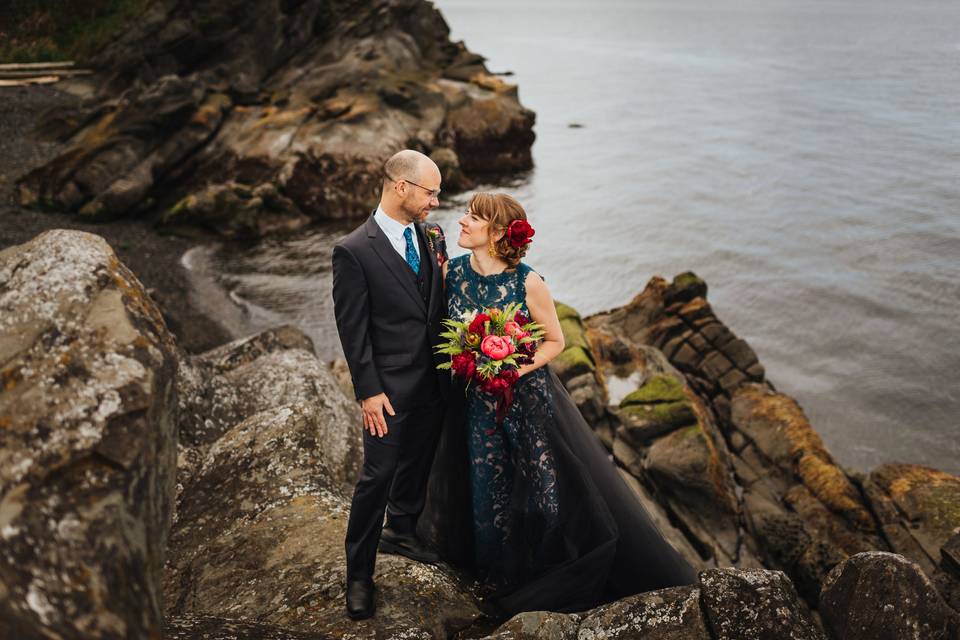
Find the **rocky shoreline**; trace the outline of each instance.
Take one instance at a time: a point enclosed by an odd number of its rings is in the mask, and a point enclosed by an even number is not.
[[[777,391],[750,345],[717,318],[707,301],[707,285],[693,273],[653,279],[625,306],[588,317],[558,303],[567,348],[552,366],[628,483],[673,545],[701,571],[696,585],[639,594],[579,613],[526,612],[506,621],[491,617],[469,580],[447,565],[425,566],[391,555],[378,562],[378,616],[357,624],[345,618],[342,546],[350,487],[361,461],[359,418],[342,362],[323,363],[297,327],[277,327],[252,336],[233,336],[190,305],[190,285],[179,258],[198,238],[260,236],[366,210],[384,153],[409,145],[433,154],[455,188],[495,168],[527,168],[534,115],[460,43],[451,43],[439,12],[417,0],[390,3],[306,2],[264,5],[234,29],[226,19],[236,2],[217,0],[203,16],[182,3],[164,0],[101,56],[97,85],[72,85],[73,94],[39,86],[0,91],[0,541],[0,638],[165,637],[185,640],[259,638],[624,638],[714,640],[730,638],[847,640],[960,639],[960,478],[922,465],[886,464],[862,474],[838,466],[795,400]],[[50,114],[40,140],[31,127],[42,111]],[[189,237],[160,234],[158,222]]]
[[[376,205],[384,161],[399,148],[414,148],[430,155],[441,168],[447,192],[467,188],[476,177],[512,173],[531,168],[534,114],[519,103],[516,88],[488,72],[481,57],[449,39],[449,29],[436,7],[422,0],[359,2],[345,0],[250,4],[235,0],[217,0],[198,7],[173,0],[160,0],[89,63],[97,72],[92,80],[71,80],[71,90],[87,98],[48,114],[42,126],[45,135],[66,143],[62,152],[16,181],[20,205],[66,212],[90,221],[150,217],[167,228],[200,227],[228,237],[253,237],[301,230],[313,222],[361,216]]]
[[[72,228],[102,234],[158,300],[167,321],[187,351],[200,352],[228,340],[228,331],[192,306],[187,274],[178,260],[193,243],[225,238],[256,239],[266,235],[299,232],[316,223],[364,215],[375,205],[383,161],[401,147],[415,148],[431,155],[443,171],[445,192],[468,188],[477,179],[530,169],[534,114],[519,103],[516,89],[488,71],[482,57],[449,38],[449,29],[438,10],[423,0],[363,3],[346,0],[249,5],[238,0],[218,0],[199,6],[163,0],[156,2],[87,63],[96,73],[60,82],[56,88],[40,86],[0,89],[0,247],[25,242],[47,228]]]
[[[0,252],[0,381],[0,539],[0,637],[43,637],[304,638],[374,637],[435,638],[793,638],[797,639],[956,638],[960,628],[957,606],[960,478],[915,465],[885,465],[864,478],[852,479],[836,468],[795,405],[755,378],[730,388],[730,414],[715,415],[718,398],[696,390],[699,365],[682,365],[648,342],[697,343],[687,321],[704,331],[721,323],[707,311],[705,283],[688,273],[668,283],[656,277],[628,306],[581,320],[572,308],[560,306],[569,349],[555,369],[664,533],[701,570],[697,585],[646,592],[573,615],[531,611],[505,621],[490,618],[470,583],[447,565],[426,566],[392,555],[378,563],[379,604],[376,618],[356,624],[343,615],[344,571],[342,548],[350,485],[358,471],[362,451],[356,404],[338,367],[319,362],[308,338],[294,327],[280,327],[191,356],[178,346],[151,296],[101,237],[83,232],[55,230]],[[639,387],[616,407],[605,404],[605,377],[613,366],[643,368]],[[746,444],[729,446],[739,431]]]
[[[0,89],[0,249],[26,242],[45,230],[61,228],[81,230],[101,235],[109,242],[123,262],[130,266],[160,305],[166,322],[176,335],[181,346],[191,352],[203,351],[228,341],[231,336],[220,324],[194,309],[189,300],[190,286],[186,271],[180,263],[181,256],[201,239],[159,233],[149,220],[124,220],[109,222],[93,222],[56,212],[43,211],[22,207],[17,199],[16,180],[33,169],[42,166],[64,151],[64,143],[46,140],[36,132],[37,116],[47,111],[75,107],[81,99],[49,85]]]

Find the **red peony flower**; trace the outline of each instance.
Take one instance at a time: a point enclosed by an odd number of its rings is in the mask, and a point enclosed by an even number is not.
[[[501,360],[509,355],[512,351],[512,345],[510,339],[499,336],[489,335],[482,340],[480,348],[482,352],[489,357],[495,360]]]
[[[507,233],[508,240],[511,246],[518,248],[522,247],[530,243],[532,237],[536,233],[526,220],[513,220],[508,226]]]
[[[470,324],[468,328],[468,332],[477,334],[481,336],[485,335],[484,330],[484,323],[490,320],[490,318],[487,314],[479,313]]]

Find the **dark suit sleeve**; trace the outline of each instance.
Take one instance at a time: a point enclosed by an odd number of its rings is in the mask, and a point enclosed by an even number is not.
[[[333,293],[335,317],[338,331],[345,356],[351,375],[357,399],[360,400],[380,394],[383,390],[380,379],[373,361],[372,344],[368,333],[369,321],[368,289],[363,270],[353,254],[343,245],[335,245],[333,253]]]

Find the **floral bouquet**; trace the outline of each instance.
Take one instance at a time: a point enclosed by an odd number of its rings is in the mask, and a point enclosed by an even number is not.
[[[518,370],[520,366],[532,362],[537,347],[544,334],[542,325],[535,323],[520,309],[521,305],[515,302],[503,309],[493,308],[467,314],[462,320],[447,319],[443,321],[447,330],[440,335],[447,341],[436,348],[437,352],[449,355],[451,361],[440,364],[437,368],[451,370],[454,376],[464,379],[468,387],[475,382],[481,390],[497,397],[497,423],[501,425],[513,398],[513,388],[519,378]]]

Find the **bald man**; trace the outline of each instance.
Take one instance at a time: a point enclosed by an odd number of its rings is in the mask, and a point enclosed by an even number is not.
[[[435,563],[439,558],[416,537],[416,522],[424,507],[426,484],[439,434],[449,379],[435,368],[440,361],[432,348],[440,342],[441,320],[445,313],[441,264],[446,252],[427,231],[423,221],[438,202],[442,175],[434,162],[419,152],[404,149],[385,162],[380,204],[366,222],[338,242],[333,251],[333,295],[337,328],[363,415],[364,465],[353,496],[345,543],[347,560],[347,614],[354,619],[368,618],[374,613],[373,578],[377,549],[406,556],[422,562]]]

